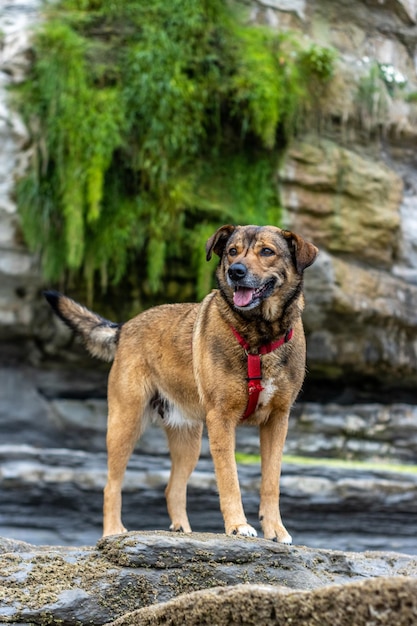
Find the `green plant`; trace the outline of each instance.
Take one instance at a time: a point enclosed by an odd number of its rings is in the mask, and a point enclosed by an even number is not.
[[[18,184],[17,192],[24,233],[31,248],[39,252],[46,280],[56,281],[83,274],[91,297],[98,278],[103,289],[120,281],[137,261],[146,268],[147,289],[154,293],[160,288],[168,266],[178,261],[198,274],[197,296],[204,295],[212,279],[204,261],[204,240],[225,221],[239,222],[280,223],[280,207],[274,177],[278,156],[309,97],[312,79],[326,82],[331,75],[331,54],[317,46],[304,53],[294,39],[257,26],[243,25],[236,10],[240,5],[217,0],[192,3],[187,0],[123,0],[63,0],[51,4],[34,40],[34,62],[27,80],[16,93],[18,105],[31,129],[35,151],[30,170]]]
[[[314,43],[308,48],[303,51],[300,56],[301,63],[305,66],[306,73],[314,80],[318,80],[322,83],[326,83],[333,77],[336,58],[336,53],[334,49],[320,46]]]
[[[378,63],[372,62],[368,71],[359,80],[356,100],[359,117],[364,127],[370,130],[380,125],[383,125],[387,115],[389,94],[384,80],[381,74],[380,68]]]
[[[417,101],[417,91],[412,91],[406,95],[406,101],[410,103],[416,103]]]

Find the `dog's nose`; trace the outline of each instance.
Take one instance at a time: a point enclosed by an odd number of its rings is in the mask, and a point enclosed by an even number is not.
[[[247,273],[247,269],[245,265],[241,263],[233,263],[228,270],[228,274],[231,280],[235,281],[239,281],[245,277]]]

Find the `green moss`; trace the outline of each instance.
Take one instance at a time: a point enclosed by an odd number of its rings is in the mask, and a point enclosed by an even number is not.
[[[283,455],[283,462],[289,464],[293,464],[317,466],[328,466],[347,469],[357,469],[362,471],[366,470],[413,474],[417,473],[417,465],[411,465],[394,463],[354,461],[332,458],[323,458],[305,457],[290,455]],[[261,460],[260,455],[236,452],[235,457],[237,462],[243,464],[260,464]]]
[[[303,51],[300,56],[301,62],[305,69],[305,73],[314,80],[324,83],[328,82],[333,77],[336,58],[335,50],[331,48],[322,47],[316,44],[312,44],[311,46]]]
[[[17,102],[32,133],[36,149],[29,173],[19,182],[17,192],[24,233],[30,248],[40,253],[45,279],[55,281],[84,275],[91,296],[98,281],[104,291],[110,283],[118,283],[137,262],[146,269],[147,290],[154,293],[160,288],[168,266],[177,261],[198,276],[196,295],[201,298],[210,286],[212,270],[204,266],[204,241],[223,222],[279,223],[281,212],[274,174],[280,154],[312,92],[316,93],[317,81],[325,84],[332,75],[333,53],[316,45],[304,51],[293,37],[258,26],[244,25],[239,13],[239,2],[229,3],[219,0],[191,3],[186,0],[154,1],[61,0],[50,5],[34,41],[34,62],[27,80],[17,91]]]
[[[408,93],[405,98],[406,102],[412,103],[416,103],[417,101],[417,91],[413,91],[409,93]]]

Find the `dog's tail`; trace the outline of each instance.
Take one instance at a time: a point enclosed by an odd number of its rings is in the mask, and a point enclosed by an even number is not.
[[[44,296],[58,317],[62,320],[74,331],[80,336],[89,352],[94,356],[107,361],[113,360],[115,353],[121,324],[114,323],[102,317],[76,302],[70,298],[56,291],[44,291]]]

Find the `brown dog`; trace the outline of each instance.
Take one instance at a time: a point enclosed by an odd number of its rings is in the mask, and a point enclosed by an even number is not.
[[[161,422],[167,435],[172,464],[166,495],[172,530],[191,532],[186,510],[186,483],[198,460],[204,420],[207,426],[226,533],[256,537],[256,530],[247,523],[242,505],[234,453],[236,427],[243,422],[259,426],[262,472],[259,514],[264,536],[283,543],[291,543],[291,538],[282,523],[279,510],[279,478],[290,409],[301,387],[305,372],[305,340],[301,318],[304,302],[302,291],[304,269],[313,263],[318,251],[316,247],[291,232],[274,227],[240,226],[224,225],[209,239],[206,246],[207,260],[215,253],[220,257],[217,273],[219,289],[213,291],[199,304],[171,304],[149,309],[124,324],[111,323],[57,292],[47,292],[45,296],[57,314],[82,337],[88,350],[95,356],[108,360],[114,359],[108,382],[108,478],[104,493],[104,535],[126,532],[121,520],[121,490],[125,469],[136,442],[150,419]]]

